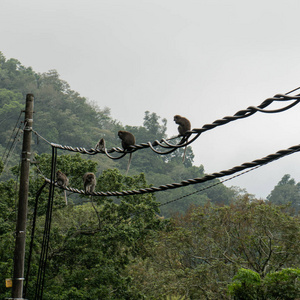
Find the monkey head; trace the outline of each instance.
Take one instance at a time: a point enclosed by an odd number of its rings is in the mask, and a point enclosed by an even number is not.
[[[174,118],[175,123],[178,124],[179,124],[178,121],[179,123],[182,118],[180,115],[175,115]]]

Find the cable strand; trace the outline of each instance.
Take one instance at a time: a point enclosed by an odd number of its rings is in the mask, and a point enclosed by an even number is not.
[[[299,87],[285,94],[276,94],[274,97],[265,99],[259,106],[250,106],[246,109],[241,110],[237,112],[232,116],[225,116],[224,118],[215,120],[213,123],[203,125],[202,128],[195,128],[187,132],[185,136],[176,136],[182,138],[180,142],[176,144],[169,143],[165,138],[160,141],[156,140],[153,142],[142,143],[131,146],[130,151],[122,149],[118,147],[114,147],[110,149],[100,150],[95,150],[94,148],[88,149],[81,147],[74,147],[52,143],[48,141],[35,131],[32,131],[53,147],[63,150],[82,153],[83,154],[94,155],[100,153],[104,154],[111,159],[119,159],[123,157],[128,153],[132,153],[138,150],[149,148],[154,152],[160,155],[165,155],[173,152],[178,148],[186,147],[192,143],[204,132],[226,124],[230,122],[248,117],[258,112],[265,113],[277,113],[282,112],[291,108],[300,102],[300,94],[292,96],[287,95],[299,89]],[[275,101],[283,102],[281,101],[292,101],[294,102],[282,108],[271,110],[264,109]],[[115,152],[121,154],[118,158],[110,155],[110,154]],[[159,151],[154,147],[158,146],[167,150],[165,151]],[[186,137],[192,135],[196,135],[188,141]]]
[[[95,192],[88,195],[95,196],[120,196],[135,195],[139,194],[151,193],[184,187],[185,186],[201,183],[226,176],[228,176],[242,171],[246,169],[252,168],[254,169],[258,166],[262,166],[281,158],[296,152],[300,152],[300,144],[291,147],[287,149],[281,150],[262,158],[254,160],[251,162],[246,162],[240,165],[227,170],[224,170],[210,174],[208,174],[200,178],[196,178],[192,179],[184,180],[178,183],[174,183],[163,185],[157,187],[145,188],[137,190],[119,191]],[[71,192],[81,194],[85,194],[84,190],[79,190],[68,186],[66,187],[59,187]],[[57,186],[57,184],[49,179],[45,177],[44,178],[47,182]]]

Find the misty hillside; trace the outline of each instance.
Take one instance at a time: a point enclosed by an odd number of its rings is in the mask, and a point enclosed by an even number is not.
[[[49,142],[76,147],[84,147],[88,149],[95,146],[101,137],[105,138],[107,148],[120,147],[121,142],[117,135],[118,130],[124,129],[131,132],[135,135],[137,143],[159,140],[166,137],[167,121],[159,116],[154,112],[145,112],[143,126],[126,126],[111,118],[109,107],[100,107],[70,89],[68,83],[61,79],[55,69],[42,74],[34,72],[31,67],[25,67],[16,59],[7,59],[0,53],[0,117],[3,129],[0,133],[0,149],[5,149],[9,143],[10,136],[19,115],[24,108],[26,94],[31,93],[35,95],[33,129]],[[184,163],[182,163],[183,149],[179,149],[168,155],[160,156],[147,149],[134,153],[128,176],[136,174],[144,173],[148,183],[156,186],[204,176],[204,166],[193,166],[193,150],[188,147]],[[164,212],[172,212],[184,211],[192,204],[204,204],[209,200],[216,203],[228,203],[236,192],[220,184],[215,187],[194,195],[163,208]],[[97,162],[97,175],[99,176],[103,170],[114,168],[120,169],[124,174],[127,166],[128,156],[120,160],[110,160],[104,154],[89,158]],[[217,182],[213,181],[207,183],[155,194],[158,201],[162,203],[196,191]],[[41,139],[34,135],[33,152],[39,155],[43,153],[51,153],[51,147]],[[20,151],[20,142],[11,156],[9,166],[16,164]],[[10,173],[7,169],[2,176],[9,179]]]
[[[13,288],[4,286],[14,275],[14,270],[21,270],[16,258],[20,256],[19,247],[15,257],[15,240],[22,241],[25,247],[23,299],[63,300],[78,299],[124,300],[139,299],[299,299],[300,227],[299,219],[300,185],[286,173],[269,195],[267,200],[257,199],[237,187],[229,189],[217,180],[162,192],[116,196],[95,196],[62,190],[46,183],[44,177],[50,178],[55,156],[56,169],[61,170],[68,176],[71,188],[83,189],[83,176],[87,171],[96,174],[96,191],[116,191],[137,190],[204,176],[204,166],[193,166],[193,150],[188,146],[184,164],[182,160],[183,148],[166,155],[158,155],[147,148],[134,152],[128,176],[125,175],[129,156],[114,161],[103,154],[91,155],[58,150],[58,156],[53,155],[51,143],[89,149],[95,146],[100,138],[105,138],[107,149],[122,146],[116,132],[123,129],[134,133],[137,144],[167,138],[167,121],[153,112],[145,111],[143,126],[126,126],[111,118],[109,108],[98,106],[71,90],[67,82],[63,81],[55,70],[40,74],[24,66],[16,59],[7,59],[0,53],[0,152],[2,156],[0,163],[0,283],[0,296],[10,299]],[[25,99],[28,92],[35,95],[28,198],[27,220],[24,230],[16,229],[19,195],[20,158]]]

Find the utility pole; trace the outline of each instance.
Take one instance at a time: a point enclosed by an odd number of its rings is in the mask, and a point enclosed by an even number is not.
[[[14,252],[14,269],[13,278],[12,295],[12,299],[23,299],[24,270],[25,256],[25,238],[27,217],[28,201],[29,179],[30,160],[31,154],[31,146],[32,130],[33,118],[34,96],[33,94],[26,94],[26,100],[25,115],[24,124],[25,126],[23,134],[22,159],[21,165],[20,184],[19,193],[18,216],[16,227],[15,254]]]

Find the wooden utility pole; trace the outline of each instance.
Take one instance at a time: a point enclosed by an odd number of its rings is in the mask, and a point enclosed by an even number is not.
[[[21,165],[20,184],[19,193],[18,216],[16,228],[16,239],[15,243],[14,264],[13,282],[12,291],[12,299],[23,299],[24,270],[25,256],[25,238],[27,217],[28,201],[29,179],[30,160],[31,154],[31,146],[32,130],[33,118],[34,96],[31,94],[26,94],[26,100],[25,115],[24,124],[25,126],[23,134],[22,159]]]

